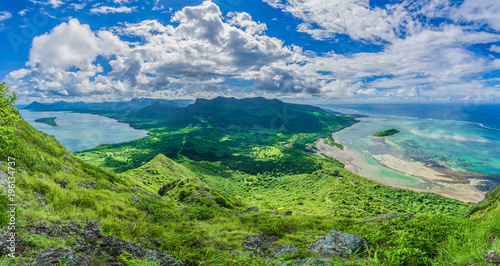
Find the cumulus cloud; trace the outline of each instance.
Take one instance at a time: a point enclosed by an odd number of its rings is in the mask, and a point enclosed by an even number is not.
[[[500,46],[494,45],[492,45],[489,50],[493,52],[500,53]]]
[[[473,22],[479,25],[479,26],[486,25],[495,30],[500,32],[500,2],[495,0],[484,0],[480,1],[472,0],[465,0],[460,6],[460,7],[452,12],[452,18],[459,20],[465,20],[463,21]]]
[[[290,0],[286,1],[274,0],[263,0],[274,7],[289,13],[303,21],[298,27],[298,30],[310,34],[313,38],[321,40],[333,38],[338,34],[346,34],[355,40],[390,40],[394,38],[395,32],[399,26],[398,16],[393,16],[388,10],[376,7],[369,7],[369,0]]]
[[[4,21],[11,18],[12,16],[12,14],[10,12],[6,11],[1,11],[0,14],[0,22]]]
[[[97,7],[90,9],[90,13],[93,14],[100,14],[119,13],[130,13],[134,12],[136,8],[134,7],[129,7],[123,6],[119,7],[101,6],[99,7]]]
[[[267,25],[256,21],[246,12],[230,12],[224,15],[216,4],[208,0],[197,6],[185,7],[171,16],[172,25],[166,25],[156,20],[147,20],[136,23],[126,23],[106,30],[92,31],[90,27],[74,19],[55,27],[51,32],[34,39],[27,67],[9,74],[9,84],[22,95],[45,97],[65,95],[83,99],[98,95],[102,99],[143,96],[166,97],[199,97],[263,95],[273,97],[288,95],[299,97],[315,96],[340,98],[345,97],[420,97],[419,88],[434,88],[426,91],[425,96],[447,95],[460,89],[473,94],[482,87],[485,93],[496,93],[481,82],[470,82],[486,73],[500,69],[500,60],[477,54],[470,47],[477,44],[489,45],[492,52],[500,50],[494,43],[500,42],[500,35],[491,31],[480,31],[461,25],[448,24],[425,27],[409,19],[407,9],[420,9],[413,14],[424,14],[428,17],[451,16],[459,6],[454,7],[443,0],[427,0],[428,5],[442,5],[441,12],[431,14],[421,6],[413,6],[406,2],[386,7],[385,9],[370,7],[367,1],[310,1],[317,6],[301,0],[288,1],[266,0],[270,4],[303,19],[302,29],[320,38],[329,38],[337,34],[347,34],[357,40],[385,41],[381,51],[350,54],[338,54],[332,51],[324,54],[316,54],[296,46],[285,46],[282,40],[266,35]],[[339,10],[349,9],[359,21],[339,19]],[[242,88],[230,85],[235,80],[250,84]],[[405,37],[399,36],[402,24],[405,28]],[[326,10],[334,14],[329,18],[320,10]]]
[[[59,0],[49,0],[45,1],[29,0],[33,3],[36,4],[49,5],[53,8],[57,8],[63,5],[64,3],[63,1]]]

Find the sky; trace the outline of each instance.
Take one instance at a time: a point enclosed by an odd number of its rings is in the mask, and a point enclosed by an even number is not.
[[[125,100],[140,97],[171,99],[211,98],[221,96],[242,98],[260,96],[271,98],[353,102],[442,101],[498,101],[500,97],[500,0],[412,0],[217,0],[207,1],[185,0],[111,0],[105,1],[83,0],[0,0],[0,44],[1,54],[0,79],[17,92],[20,104],[33,101],[50,102],[59,100],[92,102]]]

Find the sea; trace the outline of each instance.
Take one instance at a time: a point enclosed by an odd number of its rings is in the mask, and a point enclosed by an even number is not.
[[[147,131],[134,129],[127,124],[107,117],[89,114],[68,112],[64,111],[33,111],[22,109],[18,109],[24,120],[25,120],[36,129],[53,136],[66,148],[72,152],[80,151],[94,147],[103,144],[109,144],[129,141],[147,136]],[[51,126],[43,123],[35,122],[36,119],[47,117],[57,117],[56,122],[58,126]]]
[[[489,191],[500,185],[500,104],[456,103],[401,103],[399,104],[323,104],[318,106],[340,112],[346,113],[367,115],[369,117],[361,118],[361,122],[334,134],[336,141],[346,146],[360,155],[366,163],[372,167],[372,175],[383,175],[391,180],[384,183],[403,183],[403,185],[411,185],[419,182],[419,179],[389,168],[379,163],[376,159],[379,155],[390,154],[397,158],[405,158],[411,161],[418,161],[434,167],[442,167],[460,174],[474,181],[472,184],[481,191]],[[386,138],[383,142],[370,136],[374,133],[395,127],[400,133]]]

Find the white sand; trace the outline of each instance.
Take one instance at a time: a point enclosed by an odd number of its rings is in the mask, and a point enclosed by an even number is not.
[[[370,176],[363,168],[373,167],[368,164],[357,152],[350,150],[344,144],[344,151],[326,144],[324,140],[320,140],[316,146],[320,152],[336,159],[345,164],[345,169],[357,174],[381,183],[392,186],[409,189],[421,192],[430,192],[467,202],[478,202],[484,198],[484,193],[476,189],[470,182],[470,180],[465,180],[458,172],[454,176],[449,168],[445,173],[439,171],[432,167],[428,166],[421,162],[413,161],[403,158],[398,158],[389,154],[379,155],[373,155],[374,159],[384,166],[399,172],[422,179],[431,183],[431,186],[425,189],[405,185],[389,184],[383,181],[386,180]]]

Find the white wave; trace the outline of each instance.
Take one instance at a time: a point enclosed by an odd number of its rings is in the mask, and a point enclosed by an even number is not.
[[[443,139],[456,141],[469,142],[475,142],[488,143],[489,141],[485,138],[469,136],[455,133],[449,133],[441,131],[435,131],[425,130],[421,131],[415,130],[408,130],[413,134],[424,138],[437,139]]]

